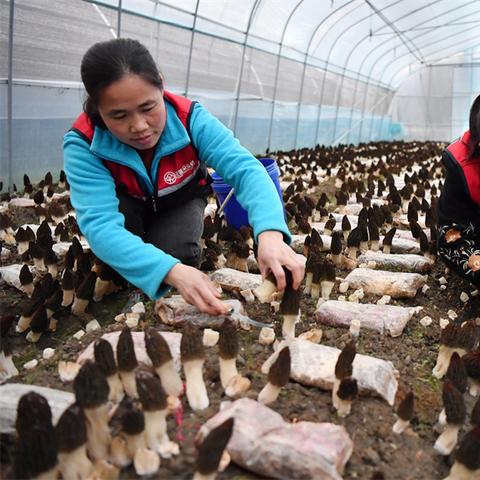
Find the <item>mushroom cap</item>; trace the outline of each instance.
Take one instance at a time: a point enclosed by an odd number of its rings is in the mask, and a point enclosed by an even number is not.
[[[117,356],[118,370],[121,372],[130,372],[134,370],[138,365],[138,363],[135,352],[133,338],[129,327],[125,325],[119,336],[119,337],[116,349]]]
[[[415,397],[412,391],[410,391],[404,397],[399,404],[397,411],[397,415],[403,420],[407,421],[411,420],[414,414]]]
[[[145,344],[147,353],[151,360],[154,368],[158,368],[168,361],[172,360],[172,356],[169,345],[163,336],[156,330],[152,327],[149,327],[145,332]]]
[[[142,405],[144,411],[150,411],[163,410],[167,408],[167,396],[159,378],[151,372],[144,370],[139,370],[136,375],[136,383],[139,399]]]
[[[182,335],[180,345],[181,359],[182,363],[188,361],[200,359],[201,360],[205,358],[205,353],[203,343],[203,339],[201,331],[196,327],[189,323],[184,327]]]
[[[223,453],[232,435],[234,424],[234,418],[230,417],[217,427],[209,432],[209,433],[205,438],[199,448],[196,466],[196,471],[204,475],[213,474],[218,470],[219,463]]]
[[[463,396],[456,388],[451,381],[447,380],[443,383],[442,397],[446,413],[447,423],[457,425],[461,425],[464,423],[466,416],[466,410]]]
[[[220,328],[219,343],[219,354],[222,359],[233,359],[237,358],[239,347],[237,329],[234,323],[230,318],[226,318],[222,324]]]
[[[63,413],[59,419],[55,429],[58,447],[59,452],[71,452],[83,445],[87,442],[87,434],[86,419],[84,411],[77,403],[72,403]]]
[[[145,420],[144,413],[131,401],[123,402],[123,406],[125,407],[121,417],[122,430],[128,435],[137,435],[144,431],[145,427]]]
[[[352,229],[349,234],[347,238],[347,246],[350,247],[359,247],[361,239],[361,233],[360,229],[357,227],[353,229]]]
[[[351,229],[351,224],[349,220],[347,215],[344,215],[342,219],[342,224],[341,222],[342,227],[342,231],[350,231]]]
[[[449,366],[447,370],[446,376],[461,393],[465,393],[468,385],[468,376],[466,368],[464,363],[462,359],[457,352],[454,352],[451,357]]]
[[[337,393],[338,397],[343,400],[348,401],[353,401],[358,393],[358,389],[357,380],[351,377],[348,377],[341,380]]]
[[[471,414],[471,424],[475,426],[480,427],[480,396],[473,408]]]
[[[29,236],[27,232],[21,227],[19,227],[15,235],[15,239],[17,243],[22,242],[28,242],[29,240]]]
[[[49,324],[49,320],[47,314],[46,309],[44,305],[40,305],[34,313],[31,321],[30,326],[31,330],[35,333],[40,333],[45,332],[48,328]]]
[[[467,352],[462,358],[463,363],[464,363],[468,376],[476,380],[480,380],[480,351],[476,351],[472,352]]]
[[[61,281],[61,285],[63,290],[72,290],[73,288],[73,275],[71,270],[69,269],[65,269],[63,273]]]
[[[465,466],[472,472],[476,470],[480,469],[480,427],[476,427],[464,436],[460,443],[455,456],[455,460]]]
[[[279,353],[275,361],[270,367],[268,374],[268,382],[277,387],[282,387],[287,384],[289,379],[291,367],[291,361],[290,350],[288,346],[285,346]]]
[[[356,341],[352,340],[348,343],[347,343],[340,353],[337,360],[335,367],[335,375],[337,379],[343,379],[351,376],[353,371],[353,363],[356,353],[356,347],[355,342]]]
[[[342,240],[343,237],[342,232],[337,230],[332,233],[332,238],[331,243],[330,250],[333,255],[337,255],[341,254],[343,249]]]
[[[293,280],[291,271],[286,268],[284,268],[285,275],[286,279],[286,287],[280,305],[279,312],[284,315],[297,315],[300,309],[300,300],[301,294],[300,289],[294,290],[292,286]]]
[[[20,399],[17,405],[16,429],[19,437],[27,435],[33,427],[44,427],[52,424],[52,415],[50,407],[46,398],[39,394],[33,391],[23,395]]]
[[[33,276],[29,269],[28,265],[24,264],[21,269],[19,274],[19,278],[21,285],[27,285],[32,283],[33,281]]]
[[[107,378],[117,372],[117,367],[112,346],[108,341],[103,338],[99,338],[94,344],[94,355],[95,361],[98,367],[101,371]]]
[[[85,300],[91,300],[94,292],[97,275],[94,271],[90,271],[86,277],[82,281],[76,289],[75,294],[78,298]]]
[[[77,403],[83,408],[95,408],[108,402],[109,386],[105,376],[99,367],[94,362],[87,360],[82,366],[74,380],[73,384],[73,388],[76,398]]]

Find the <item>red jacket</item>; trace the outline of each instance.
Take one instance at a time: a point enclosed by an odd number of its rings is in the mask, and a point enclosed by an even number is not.
[[[154,210],[174,204],[182,203],[192,198],[206,195],[209,191],[209,179],[206,167],[199,159],[195,148],[192,142],[185,147],[161,159],[154,181],[156,188],[156,197],[151,199]],[[103,159],[103,162],[109,170],[113,177],[117,188],[122,188],[133,197],[145,200],[150,196],[142,187],[135,172],[127,166],[118,163],[110,160]],[[189,134],[190,130],[189,124],[191,112],[195,103],[189,99],[164,91],[164,98],[173,105],[178,117]],[[95,127],[86,113],[82,113],[74,122],[72,129],[78,133],[90,144],[94,135]]]

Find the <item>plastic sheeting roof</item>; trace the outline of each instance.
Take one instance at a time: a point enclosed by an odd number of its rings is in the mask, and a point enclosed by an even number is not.
[[[477,27],[480,21],[480,2],[473,0],[234,0],[122,0],[121,4],[124,11],[140,15],[236,42],[323,68],[327,67],[335,73],[359,76],[363,79],[395,88],[414,68],[446,61],[465,51],[480,46]],[[118,0],[101,0],[94,3],[118,8]]]

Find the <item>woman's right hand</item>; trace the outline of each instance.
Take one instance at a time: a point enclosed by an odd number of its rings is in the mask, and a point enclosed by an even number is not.
[[[224,315],[228,314],[231,307],[220,300],[220,294],[215,287],[207,275],[193,267],[178,263],[172,267],[167,275],[164,279],[164,283],[176,288],[185,300],[189,303],[197,307],[202,312],[212,315]]]

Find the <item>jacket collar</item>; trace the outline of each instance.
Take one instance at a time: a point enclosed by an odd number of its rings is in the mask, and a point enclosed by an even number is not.
[[[189,136],[185,128],[178,117],[174,108],[166,99],[165,101],[167,116],[166,124],[155,150],[154,158],[160,158],[171,154],[187,146],[190,142]],[[139,157],[135,149],[120,141],[112,134],[107,130],[96,127],[94,133],[90,149],[94,153],[104,158],[111,160],[121,160],[123,163],[138,162]]]
[[[462,143],[465,143],[463,144],[468,145],[470,138],[470,131],[468,130],[465,132],[464,132],[461,138]]]

